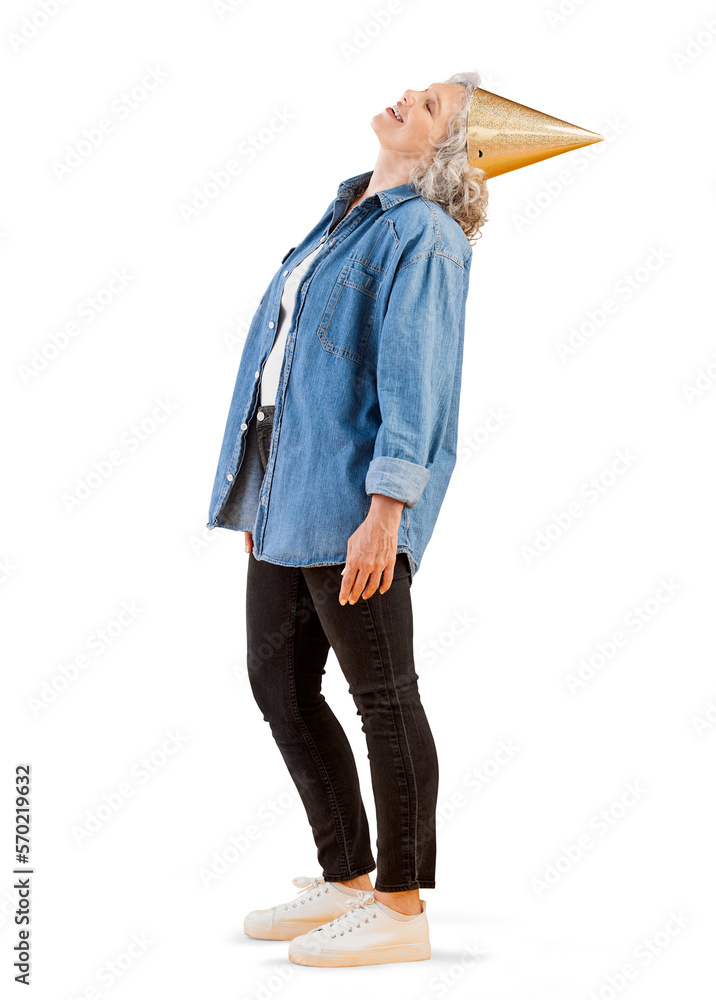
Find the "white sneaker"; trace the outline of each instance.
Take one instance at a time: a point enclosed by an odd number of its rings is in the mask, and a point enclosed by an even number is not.
[[[301,965],[328,967],[361,966],[365,965],[427,960],[431,955],[425,900],[421,900],[422,913],[409,916],[400,914],[376,900],[371,892],[364,892],[359,899],[346,899],[347,910],[342,915],[319,927],[293,938],[289,946],[288,958]]]
[[[289,940],[327,922],[345,911],[345,901],[362,896],[363,892],[334,882],[328,882],[322,877],[297,877],[292,879],[293,884],[303,890],[295,900],[266,909],[251,911],[244,920],[244,933],[250,937],[272,940]]]

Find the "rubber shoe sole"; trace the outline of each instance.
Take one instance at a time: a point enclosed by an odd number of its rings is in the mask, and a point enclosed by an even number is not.
[[[359,966],[400,962],[420,961],[430,959],[431,955],[430,941],[410,944],[377,947],[356,951],[335,951],[328,955],[319,955],[301,950],[300,946],[290,946],[288,957],[294,963],[308,966],[323,967],[338,967]]]

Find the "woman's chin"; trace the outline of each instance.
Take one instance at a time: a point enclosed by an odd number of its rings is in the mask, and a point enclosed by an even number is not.
[[[390,147],[394,146],[394,131],[386,121],[381,114],[377,114],[370,120],[370,124],[378,139],[381,145],[386,145]]]

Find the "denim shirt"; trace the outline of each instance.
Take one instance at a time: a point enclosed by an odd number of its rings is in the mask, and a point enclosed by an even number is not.
[[[346,562],[347,540],[367,517],[374,492],[403,500],[396,553],[406,552],[413,578],[433,531],[455,465],[466,305],[472,249],[460,225],[436,203],[420,197],[410,183],[377,192],[346,214],[349,204],[368,186],[371,171],[344,180],[321,218],[300,243],[285,254],[260,303],[248,331],[231,400],[212,491],[207,527],[252,532],[254,558],[288,566],[319,566]],[[257,407],[260,379],[276,333],[282,291],[287,275],[318,245],[322,245],[298,286],[284,351],[265,475],[257,449],[246,436]]]

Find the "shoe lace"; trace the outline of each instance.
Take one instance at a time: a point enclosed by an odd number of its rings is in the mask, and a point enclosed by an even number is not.
[[[338,917],[314,929],[313,933],[320,933],[334,938],[357,929],[363,924],[369,923],[370,918],[377,918],[377,907],[375,898],[371,892],[364,891],[360,896],[347,898],[345,904],[347,908],[345,912]]]
[[[300,877],[292,878],[293,885],[301,890],[297,898],[296,902],[284,905],[282,909],[287,910],[291,907],[296,907],[300,902],[301,904],[306,901],[306,893],[313,889],[318,890],[318,887],[326,883],[324,877]],[[328,892],[329,888],[327,885],[323,891]],[[321,891],[317,891],[317,895],[321,895]],[[312,895],[307,897],[311,899]]]

